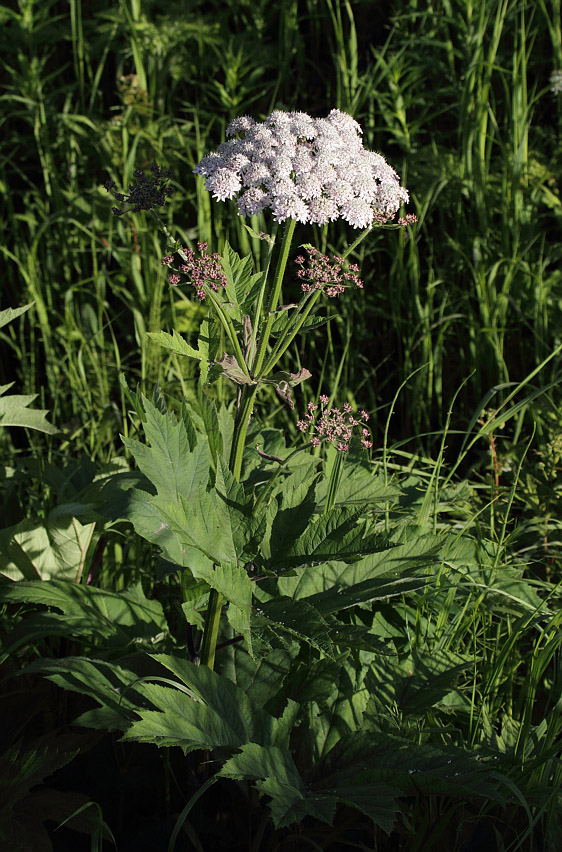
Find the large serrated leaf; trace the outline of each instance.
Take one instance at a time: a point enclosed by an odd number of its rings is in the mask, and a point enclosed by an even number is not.
[[[217,659],[216,666],[220,666],[220,673],[226,676],[248,695],[259,706],[263,707],[269,699],[278,694],[291,667],[292,662],[298,651],[299,645],[295,642],[287,648],[278,648],[265,655],[259,660],[253,660],[246,648],[238,643],[230,646],[230,655],[227,648]]]
[[[201,437],[192,451],[183,420],[178,421],[171,413],[162,413],[147,399],[143,397],[143,405],[146,417],[144,428],[149,446],[133,439],[123,438],[123,442],[133,455],[139,468],[153,485],[163,500],[174,500],[180,495],[189,500],[191,496],[201,485],[205,486],[209,478],[210,456],[207,444]]]
[[[291,754],[287,749],[275,747],[265,747],[251,743],[242,747],[241,752],[228,760],[220,772],[220,776],[240,780],[244,779],[257,781],[256,786],[259,791],[272,798],[268,805],[276,828],[300,822],[305,816],[311,816],[332,825],[337,800],[335,796],[308,792],[298,772]]]
[[[134,488],[124,493],[120,500],[120,508],[123,518],[131,522],[138,534],[160,547],[166,559],[170,562],[182,567],[190,567],[201,564],[205,567],[213,565],[213,559],[199,549],[194,541],[184,530],[186,524],[171,524],[169,514],[160,507],[157,498],[142,490]],[[172,502],[171,506],[174,513],[178,510],[177,504]]]
[[[28,617],[23,624],[24,634],[18,639],[19,629],[15,630],[9,639],[17,645],[45,635],[63,635],[80,642],[85,642],[97,636],[103,640],[106,651],[117,651],[122,655],[130,644],[137,647],[140,640],[151,643],[163,638],[167,631],[167,625],[160,602],[146,599],[140,584],[117,594],[96,587],[61,581],[52,580],[48,582],[25,582],[3,584],[0,588],[0,600],[39,604],[59,610],[59,612],[42,612]]]
[[[16,308],[7,308],[0,311],[0,328],[1,328],[26,312],[35,304],[33,302],[26,305]]]
[[[29,409],[27,406],[35,399],[37,395],[13,395],[0,397],[0,427],[21,427],[30,428],[48,434],[57,434],[59,430],[46,420],[48,410]]]
[[[453,690],[462,672],[475,665],[474,656],[456,654],[452,652],[435,649],[422,655],[418,650],[399,662],[394,658],[382,656],[374,660],[366,679],[366,683],[371,693],[371,697],[367,715],[376,720],[377,716],[386,714],[388,706],[397,706],[404,716],[421,716],[429,709],[441,703]]]
[[[204,383],[212,383],[220,374],[220,370],[216,370],[213,365],[217,358],[221,339],[219,329],[217,323],[213,317],[209,317],[201,322],[198,339],[198,350],[201,354],[200,371],[201,381]]]
[[[428,580],[424,577],[404,577],[402,578],[378,578],[367,580],[346,588],[333,588],[306,598],[306,602],[312,604],[323,616],[367,603],[386,600],[399,595],[410,594],[423,588]]]
[[[365,523],[359,518],[360,510],[350,507],[337,507],[329,512],[310,521],[303,533],[295,541],[291,540],[286,548],[279,546],[271,556],[268,567],[274,570],[282,570],[307,563],[325,562],[335,557],[344,558],[356,558],[363,555],[374,547],[380,536],[368,533]]]
[[[52,659],[35,661],[26,667],[25,671],[41,673],[56,684],[64,688],[92,698],[100,705],[98,709],[92,710],[77,719],[76,723],[103,730],[125,730],[135,718],[134,711],[140,706],[148,706],[143,697],[137,690],[139,679],[137,674],[113,663],[81,657],[69,657],[59,660]]]
[[[235,684],[203,666],[197,666],[176,656],[154,654],[154,658],[181,681],[177,688],[163,687],[159,684],[145,682],[137,688],[156,710],[136,710],[141,719],[133,725],[128,733],[127,738],[157,743],[161,745],[179,745],[186,752],[196,748],[238,748],[249,742],[257,742],[268,746],[276,741],[279,727],[284,734],[286,726],[283,719],[277,720],[260,708]]]
[[[257,286],[262,278],[261,273],[252,273],[252,259],[249,255],[241,259],[226,241],[221,260],[221,264],[227,280],[226,295],[231,307],[231,314],[238,322],[242,322],[243,315],[247,313],[257,294]]]
[[[399,805],[396,799],[400,794],[400,790],[392,787],[382,782],[362,785],[358,784],[338,784],[335,790],[338,796],[338,800],[361,811],[373,821],[374,825],[380,827],[388,836],[392,832],[395,822],[395,815],[399,810]]]
[[[175,502],[162,501],[155,497],[151,498],[152,503],[158,510],[171,532],[177,536],[183,547],[194,547],[200,550],[207,558],[216,563],[237,563],[237,553],[228,511],[214,490],[208,491],[201,487],[189,501],[181,497]]]
[[[395,501],[400,494],[400,489],[394,485],[386,484],[383,476],[374,474],[360,466],[344,466],[342,475],[338,483],[335,505],[358,505],[368,506],[373,503],[380,503],[386,501]],[[325,476],[319,483],[317,491],[318,508],[322,509],[325,503],[329,485],[329,479]]]
[[[317,786],[330,787],[371,784],[383,782],[400,790],[403,795],[442,794],[454,797],[479,796],[500,802],[504,799],[490,779],[490,764],[479,757],[459,748],[440,744],[418,743],[383,734],[355,732],[342,737],[329,751],[324,754],[313,770]]]
[[[174,329],[171,335],[165,331],[153,332],[147,332],[147,336],[163,347],[177,354],[199,360],[203,360],[204,356],[201,352],[195,349],[187,343],[179,333]]]
[[[429,568],[437,560],[442,543],[440,539],[432,535],[425,535],[403,545],[393,546],[384,536],[371,543],[372,552],[355,561],[348,562],[329,560],[320,565],[302,567],[296,570],[294,575],[277,579],[274,586],[270,580],[263,585],[270,591],[268,583],[280,593],[299,599],[308,598],[324,592],[331,596],[341,591],[347,595],[347,590],[377,578],[387,578],[396,579],[426,576]]]
[[[329,752],[342,737],[361,729],[364,712],[369,700],[369,693],[365,683],[366,671],[362,668],[356,669],[348,659],[339,664],[339,669],[335,674],[330,695],[309,702],[307,706],[309,725],[314,744],[313,762]]]
[[[303,601],[295,601],[285,597],[278,597],[254,607],[253,618],[253,627],[256,632],[270,632],[279,638],[286,633],[286,639],[296,638],[309,644],[328,656],[333,657],[335,652],[330,636],[330,629],[328,624],[314,607]]]
[[[203,570],[194,567],[193,572],[194,577],[205,580],[208,585],[217,590],[227,600],[231,602],[241,610],[247,623],[245,631],[249,630],[249,623],[252,595],[252,582],[243,568],[235,564],[229,563],[217,564],[209,570]]]
[[[223,451],[223,442],[217,412],[214,403],[204,391],[202,383],[199,383],[197,396],[202,425],[211,454],[213,465],[216,466],[217,456],[221,455]]]
[[[30,579],[66,579],[74,581],[80,576],[83,570],[88,549],[94,533],[95,523],[83,524],[69,512],[65,513],[55,509],[49,515],[45,524],[35,523],[30,520],[24,520],[14,527],[3,530],[0,534],[0,573],[13,580]]]
[[[312,475],[297,485],[292,485],[290,476],[279,492],[279,506],[272,501],[270,508],[271,521],[269,534],[262,548],[263,556],[274,563],[279,554],[287,551],[290,547],[305,531],[315,511],[315,494],[316,476]]]

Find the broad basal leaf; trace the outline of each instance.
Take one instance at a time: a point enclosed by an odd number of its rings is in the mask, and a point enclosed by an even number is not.
[[[95,523],[83,524],[75,517],[56,508],[50,514],[45,524],[24,520],[17,525],[0,532],[0,573],[13,580],[30,579],[66,579],[74,581],[81,576],[84,566],[87,553],[94,531]]]
[[[360,511],[352,507],[338,507],[327,513],[311,520],[302,534],[294,541],[290,541],[287,547],[278,546],[271,556],[268,567],[274,570],[281,570],[307,563],[326,562],[333,558],[358,558],[373,549],[380,536],[369,532],[365,522],[360,519]]]
[[[286,724],[283,719],[277,720],[255,704],[248,695],[230,681],[203,666],[197,666],[185,660],[167,655],[157,655],[153,657],[179,679],[178,687],[164,687],[157,683],[144,682],[139,688],[145,697],[157,710],[137,710],[140,720],[135,722],[127,734],[127,738],[156,743],[160,745],[178,745],[186,752],[199,748],[238,748],[249,742],[256,742],[265,745],[274,745],[280,729],[285,736]]]
[[[242,747],[240,752],[225,763],[219,774],[224,778],[256,780],[255,788],[272,799],[268,804],[276,828],[298,823],[306,816],[310,816],[332,825],[337,799],[333,795],[311,792],[307,790],[298,772],[291,754],[287,749],[269,746],[265,747],[252,743]]]
[[[146,599],[140,584],[119,593],[110,592],[96,587],[61,581],[53,580],[49,582],[23,582],[0,585],[0,600],[24,602],[43,605],[57,610],[57,612],[41,612],[28,616],[8,639],[16,645],[49,635],[63,635],[80,642],[86,642],[94,637],[102,638],[106,654],[115,651],[123,655],[132,644],[136,651],[142,642],[150,647],[167,635],[167,625],[160,602]]]

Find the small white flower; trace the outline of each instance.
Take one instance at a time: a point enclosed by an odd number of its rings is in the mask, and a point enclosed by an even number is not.
[[[272,127],[278,130],[288,129],[291,123],[291,113],[278,110],[274,110],[265,121],[265,123],[268,127]]]
[[[293,196],[274,197],[271,207],[273,214],[274,221],[282,222],[288,219],[292,219],[298,222],[305,223],[309,220],[309,210],[305,202],[294,194]]]
[[[263,185],[271,176],[271,172],[264,163],[258,161],[250,164],[244,168],[242,173],[244,182],[244,184],[250,187]]]
[[[206,177],[212,174],[218,168],[223,165],[223,158],[218,152],[212,152],[204,157],[197,166],[193,170],[195,174],[200,174]]]
[[[350,184],[352,188],[352,192],[360,198],[367,201],[372,202],[377,198],[378,190],[377,180],[373,177],[372,172],[362,169],[355,172],[350,169]]]
[[[295,136],[304,138],[305,139],[314,139],[317,134],[313,119],[308,114],[300,112],[291,113],[291,120],[290,127],[291,131]]]
[[[239,215],[244,216],[249,216],[256,215],[263,211],[270,201],[270,196],[259,187],[252,187],[238,197],[237,204]]]
[[[373,222],[373,209],[369,203],[359,198],[355,198],[344,203],[341,208],[341,213],[344,219],[355,228],[366,228]]]
[[[314,168],[316,164],[316,159],[311,149],[310,148],[306,148],[301,145],[297,149],[292,161],[292,166],[295,174],[303,174],[311,172]]]
[[[240,179],[235,171],[220,167],[206,180],[206,187],[212,194],[215,199],[222,201],[233,198],[240,189],[242,185]]]
[[[232,122],[230,122],[226,129],[226,136],[229,137],[241,132],[247,132],[253,128],[256,124],[254,120],[248,116],[236,117]]]
[[[298,173],[295,182],[298,194],[302,199],[307,200],[318,198],[322,195],[322,183],[314,174],[306,173]]]
[[[321,197],[316,199],[312,199],[308,204],[309,212],[309,220],[312,224],[323,225],[338,218],[339,213],[337,204],[332,198]]]
[[[233,153],[227,160],[228,164],[228,168],[237,172],[242,172],[248,167],[252,165],[252,161],[246,154],[242,153]]]
[[[326,185],[338,179],[338,175],[336,169],[325,156],[321,156],[317,158],[314,170],[315,174],[322,183]]]
[[[285,180],[289,180],[293,170],[293,164],[291,159],[289,156],[285,156],[284,152],[282,152],[276,156],[274,155],[269,158],[271,174],[275,181]]]
[[[362,130],[358,122],[354,120],[351,116],[336,109],[330,111],[327,119],[333,126],[344,133],[354,132],[362,136]]]

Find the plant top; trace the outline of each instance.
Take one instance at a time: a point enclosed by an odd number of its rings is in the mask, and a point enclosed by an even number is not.
[[[205,177],[205,187],[218,200],[236,199],[239,214],[244,216],[256,215],[269,207],[276,222],[292,219],[298,222],[322,225],[341,217],[355,228],[365,228],[389,221],[409,198],[407,190],[400,186],[399,177],[382,155],[363,148],[361,127],[352,117],[334,108],[326,118],[314,119],[306,113],[275,111],[261,124],[246,116],[238,117],[228,125],[226,133],[229,138],[201,160],[193,171]]]

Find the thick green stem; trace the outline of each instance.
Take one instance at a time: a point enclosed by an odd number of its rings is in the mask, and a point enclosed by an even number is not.
[[[213,588],[210,591],[208,604],[205,621],[201,651],[201,665],[206,666],[212,670],[214,668],[215,652],[219,628],[223,596]]]
[[[229,467],[235,479],[239,482],[241,474],[243,454],[249,421],[252,413],[257,393],[257,386],[252,386],[244,385],[242,388],[240,404],[237,412],[232,443],[229,463]]]
[[[241,473],[243,454],[248,425],[253,408],[257,392],[257,386],[242,386],[242,394],[239,408],[237,414],[231,451],[229,467],[235,478],[239,482]],[[213,670],[219,628],[223,595],[211,588],[206,613],[201,651],[201,664]]]
[[[260,337],[259,347],[253,372],[255,377],[260,375],[260,371],[264,361],[271,331],[275,318],[275,313],[278,303],[292,238],[296,224],[294,220],[288,219],[285,227],[272,290],[268,306],[268,314],[264,330]]]
[[[271,294],[268,305],[268,314],[256,357],[254,374],[258,373],[264,361],[275,312],[280,296],[283,279],[289,253],[291,241],[296,223],[292,220],[288,220],[285,228]],[[235,479],[239,482],[241,474],[243,455],[249,421],[252,413],[258,389],[256,385],[243,385],[236,419],[229,463],[229,467]],[[211,588],[205,621],[201,654],[201,664],[213,670],[219,628],[223,595]],[[231,330],[227,318],[217,311],[228,335]],[[265,291],[265,286],[260,295],[260,309]],[[260,318],[256,315],[256,326]],[[214,306],[218,307],[214,299]],[[257,326],[254,333],[258,333]],[[240,347],[236,351],[237,357]]]
[[[230,319],[225,312],[222,307],[219,300],[207,285],[202,286],[208,296],[212,301],[215,313],[224,329],[233,348],[235,357],[238,365],[241,369],[248,379],[250,379],[250,375],[243,356],[235,330]]]
[[[257,337],[262,314],[263,304],[266,292],[270,265],[275,245],[275,241],[279,224],[274,223],[273,233],[270,238],[269,248],[265,264],[263,269],[260,290],[255,310],[253,323],[254,339],[251,349],[248,355],[248,365],[251,371],[257,349]]]
[[[320,290],[315,290],[312,295],[304,311],[298,315],[296,322],[292,327],[290,326],[283,338],[279,342],[270,356],[263,370],[263,375],[268,375],[273,369],[282,356],[291,344],[307,319],[316,303],[322,291]]]
[[[328,488],[324,510],[323,514],[326,515],[334,509],[339,485],[343,471],[344,457],[344,452],[337,452],[331,471],[328,484]]]

